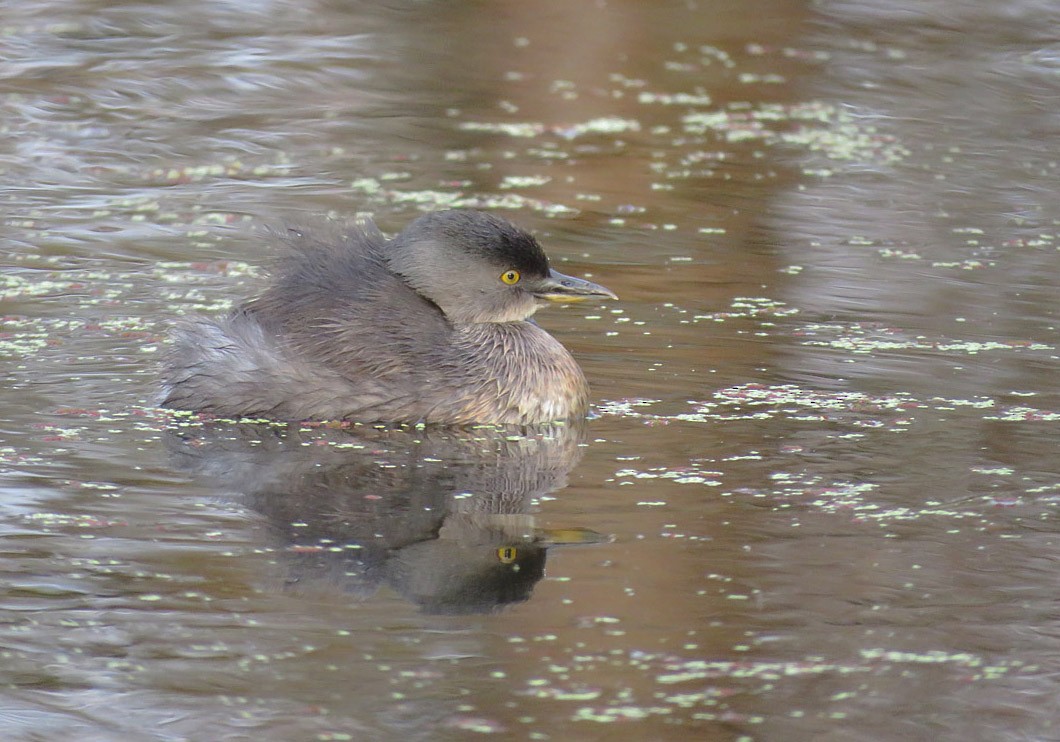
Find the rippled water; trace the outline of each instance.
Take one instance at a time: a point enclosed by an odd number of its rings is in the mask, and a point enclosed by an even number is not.
[[[0,737],[6,740],[457,739],[492,734],[518,739],[1050,739],[1059,715],[1055,610],[1060,455],[1058,128],[1060,88],[1056,6],[1047,2],[591,3],[123,2],[0,2],[0,250],[0,494]],[[536,232],[562,270],[606,283],[623,301],[548,311],[539,320],[575,352],[593,384],[596,416],[585,429],[541,430],[527,436],[211,422],[156,411],[157,356],[175,316],[222,313],[260,286],[271,253],[256,226],[318,215],[370,215],[392,232],[424,210],[456,206],[493,209]]]

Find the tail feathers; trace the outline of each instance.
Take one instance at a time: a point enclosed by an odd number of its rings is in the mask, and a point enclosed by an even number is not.
[[[201,320],[184,323],[175,329],[172,344],[166,353],[162,404],[171,408],[208,412],[223,416],[263,415],[281,417],[295,417],[299,411],[284,409],[292,399],[306,399],[307,392],[320,385],[320,375],[304,365],[287,358],[276,340],[268,337],[259,325],[238,314],[217,323]]]

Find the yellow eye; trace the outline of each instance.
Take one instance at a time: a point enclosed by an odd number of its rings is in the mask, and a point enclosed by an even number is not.
[[[505,546],[507,547],[502,547],[497,550],[497,556],[499,561],[504,564],[511,564],[517,559],[517,548],[512,546]]]
[[[508,270],[500,276],[502,282],[508,285],[515,285],[520,279],[520,273],[515,270]]]

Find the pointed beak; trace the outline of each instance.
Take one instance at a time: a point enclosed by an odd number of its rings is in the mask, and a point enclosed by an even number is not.
[[[536,286],[532,289],[532,293],[538,298],[552,302],[575,302],[593,299],[618,299],[617,295],[605,287],[581,278],[570,276],[551,270],[548,276],[538,282]]]
[[[567,545],[609,543],[615,540],[614,535],[600,533],[587,528],[575,527],[571,528],[535,529],[534,534],[536,540],[547,545]]]

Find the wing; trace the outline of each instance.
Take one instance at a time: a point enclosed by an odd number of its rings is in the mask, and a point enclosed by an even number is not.
[[[275,272],[272,284],[261,296],[245,305],[241,310],[313,363],[321,364],[354,382],[366,376],[393,379],[415,375],[425,355],[447,346],[452,328],[438,307],[420,295],[387,269],[384,254],[387,242],[372,224],[361,227],[332,228],[323,232],[293,229],[281,238],[288,251]]]

